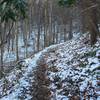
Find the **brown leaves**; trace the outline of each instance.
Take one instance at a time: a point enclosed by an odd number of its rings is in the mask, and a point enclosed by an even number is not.
[[[38,63],[36,74],[36,88],[35,93],[32,94],[34,95],[33,98],[35,95],[36,99],[37,100],[49,100],[51,95],[51,92],[48,88],[48,87],[50,83],[50,82],[46,75],[47,65],[45,63],[44,59],[41,59]]]

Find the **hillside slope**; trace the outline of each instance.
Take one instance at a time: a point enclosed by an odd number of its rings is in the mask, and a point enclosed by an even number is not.
[[[98,41],[92,48],[89,44],[86,35],[83,36],[79,38],[75,38],[72,40],[66,42],[57,46],[57,48],[52,50],[48,54],[44,55],[44,59],[45,63],[47,66],[45,73],[46,76],[49,81],[49,87],[48,84],[45,84],[45,85],[50,91],[52,93],[49,93],[49,97],[53,99],[50,100],[70,100],[68,99],[75,100],[81,100],[85,99],[86,100],[89,98],[92,100],[100,100],[100,42],[99,38]],[[49,100],[47,99],[42,99],[45,100]]]
[[[49,49],[52,49],[56,47],[56,45],[52,45],[54,46],[51,46],[47,48],[42,51],[41,51],[33,56],[24,60],[20,61],[15,65],[15,69],[14,69],[9,73],[5,74],[4,72],[4,76],[1,80],[0,78],[0,100],[33,100],[32,97],[33,99],[33,95],[32,93],[34,90],[33,83],[35,83],[36,82],[35,77],[36,67],[37,69],[38,63],[41,59],[45,53],[49,51]]]
[[[0,100],[50,100],[70,100],[68,99],[75,100],[82,100],[85,98],[91,98],[91,100],[100,100],[100,39],[98,39],[98,42],[92,47],[88,44],[88,39],[85,34],[84,36],[80,37],[80,36],[64,43],[56,45],[51,46],[36,54],[33,57],[26,59],[18,64],[14,70],[10,73],[0,80]]]

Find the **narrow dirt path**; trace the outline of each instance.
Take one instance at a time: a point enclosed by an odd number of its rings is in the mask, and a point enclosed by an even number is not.
[[[50,85],[50,81],[48,77],[47,78],[47,73],[48,67],[46,63],[45,58],[48,57],[49,52],[55,51],[57,48],[56,46],[56,48],[52,48],[47,50],[47,52],[44,52],[39,60],[38,60],[36,69],[35,74],[34,78],[35,76],[35,82],[33,84],[33,89],[34,87],[32,94],[33,92],[33,96],[32,100],[51,100],[51,92],[49,88],[48,88]]]
[[[50,93],[50,92],[46,87],[48,83],[49,86],[49,82],[47,78],[46,80],[46,72],[47,68],[44,61],[44,55],[57,46],[52,46],[50,47],[49,47],[45,49],[34,55],[34,57],[26,59],[25,60],[20,66],[16,66],[16,69],[14,70],[6,76],[5,75],[5,79],[2,79],[0,82],[0,91],[3,91],[1,92],[3,93],[0,92],[0,100],[49,100],[48,96]],[[8,81],[5,83],[4,85],[4,81]]]
[[[38,62],[37,71],[36,69],[35,76],[35,83],[33,85],[34,89],[33,94],[33,99],[31,100],[49,100],[50,98],[50,94],[51,94],[49,89],[48,88],[48,87],[50,83],[51,82],[47,79],[46,75],[47,77],[46,73],[47,67],[43,59],[42,60]]]
[[[69,51],[67,53],[66,46],[64,50],[63,50],[62,46],[60,47],[59,45],[59,47],[48,50],[48,52],[46,52],[43,54],[42,54],[41,58],[37,63],[37,65],[35,75],[35,83],[33,83],[34,90],[33,93],[33,99],[31,100],[82,100],[79,98],[84,98],[84,100],[87,100],[88,96],[90,99],[90,93],[93,93],[92,98],[99,98],[94,100],[99,100],[100,92],[100,76],[95,80],[97,85],[97,86],[94,87],[94,86],[95,85],[91,86],[91,83],[88,85],[86,87],[87,90],[85,91],[80,91],[80,82],[82,85],[83,80],[84,82],[85,84],[85,81],[80,78],[84,78],[84,79],[88,76],[85,76],[85,74],[84,69],[80,69],[75,68],[67,66],[67,63],[66,63],[68,60],[67,56],[70,57]],[[74,78],[78,78],[73,76],[81,76],[77,79],[79,80],[74,81],[73,82],[72,77]],[[72,53],[73,55],[73,57],[71,61],[76,59],[77,61],[77,58],[74,58],[74,54],[73,52],[75,52],[76,51],[72,50],[71,54]],[[69,90],[72,94],[74,94],[75,91],[75,95],[68,95],[69,94]],[[60,74],[64,75],[61,79],[59,76]],[[58,66],[54,64],[55,62],[59,65]],[[52,77],[48,77],[50,73]],[[90,79],[86,82],[91,82]],[[61,65],[65,64],[65,67]],[[68,73],[69,76],[67,76],[67,71]],[[93,92],[90,91],[94,90],[93,91]],[[80,47],[79,50],[81,49]],[[58,50],[59,52],[56,51]],[[92,84],[94,81],[93,79],[93,81]],[[67,49],[69,50],[71,49]],[[76,50],[78,50],[77,48]],[[69,55],[67,55],[68,53]],[[66,59],[67,57],[67,61]],[[53,78],[55,79],[52,79]],[[50,87],[51,86],[53,87]]]

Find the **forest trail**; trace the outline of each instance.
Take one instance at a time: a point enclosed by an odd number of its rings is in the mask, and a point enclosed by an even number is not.
[[[87,40],[84,41],[85,35],[84,37],[80,37],[79,41],[77,38],[57,45],[53,45],[44,49],[44,50],[34,55],[34,57],[29,57],[31,58],[26,59],[18,65],[17,64],[16,68],[3,79],[0,82],[0,90],[2,91],[0,95],[0,100],[69,100],[70,97],[71,99],[72,100],[80,100],[79,97],[80,95],[81,99],[85,98],[85,93],[86,95],[87,93],[86,98],[88,98],[88,95],[92,94],[92,96],[95,92],[95,97],[93,96],[92,98],[96,98],[96,100],[100,100],[100,48],[99,44],[100,46],[99,40],[96,44],[95,47],[92,47],[83,43]]]
[[[48,73],[49,70],[53,70],[51,71],[55,73],[59,70],[55,68],[50,69],[48,65],[46,64],[45,57],[46,59],[48,54],[45,54],[44,57],[45,58],[43,58],[38,62],[38,66],[36,67],[38,67],[35,75],[35,83],[33,83],[33,87],[36,87],[34,88],[35,90],[33,92],[33,96],[32,100],[83,100],[84,97],[84,100],[88,100],[86,99],[93,100],[99,100],[100,98],[100,76],[97,76],[96,81],[95,79],[95,85],[97,86],[95,86],[91,83],[94,83],[93,81],[88,81],[89,83],[87,85],[85,90],[84,91],[80,91],[79,95],[78,93],[74,94],[76,95],[68,96],[68,98],[66,98],[67,95],[65,94],[66,96],[62,96],[58,97],[60,96],[57,97],[56,91],[58,90],[54,89],[51,89],[55,87],[53,84],[53,87],[49,86],[53,83],[52,82],[49,78],[47,73]],[[60,80],[58,79],[56,79],[54,83],[57,87],[59,92],[59,90],[60,89],[61,87],[63,92],[67,91],[63,89],[61,85],[64,83],[62,82],[63,83],[59,82],[56,83],[56,81]],[[64,82],[65,82],[69,81],[65,79]],[[74,90],[71,90],[71,92],[74,92]],[[76,86],[77,88],[77,85],[80,83],[77,83]],[[71,88],[70,86],[69,88]],[[73,87],[74,89],[74,86]]]
[[[0,100],[100,100],[100,0],[0,0]]]
[[[35,82],[33,84],[34,89],[33,90],[33,96],[32,100],[50,100],[51,96],[51,92],[49,88],[48,88],[50,84],[50,81],[48,77],[47,76],[48,65],[46,63],[45,58],[49,56],[47,55],[51,52],[56,50],[59,45],[54,45],[56,46],[52,46],[48,48],[47,48],[46,52],[44,49],[45,52],[43,52],[40,58],[37,62],[37,65],[35,75]]]
[[[32,100],[84,100],[82,99],[88,100],[86,99],[93,100],[100,100],[100,48],[99,44],[100,45],[99,40],[94,47],[89,46],[89,44],[84,44],[86,40],[84,42],[84,38],[80,38],[80,40],[75,39],[72,40],[57,46],[56,48],[50,50],[42,55],[41,59],[38,63],[38,64],[35,76],[36,80],[36,84],[33,84],[36,88],[33,94],[34,99]]]
[[[26,59],[18,64],[14,70],[12,70],[12,72],[8,74],[3,78],[1,79],[0,84],[0,90],[3,92],[0,92],[0,100],[32,100],[30,99],[34,100],[33,95],[34,90],[35,92],[35,86],[32,85],[34,84],[39,80],[36,80],[35,74],[36,74],[38,66],[39,66],[39,61],[40,63],[42,59],[44,54],[56,47],[56,45],[52,45],[54,46],[51,46],[38,53],[31,57]],[[38,91],[37,87],[36,90],[37,91]],[[40,69],[41,71],[41,68]],[[43,69],[44,71],[44,68]]]

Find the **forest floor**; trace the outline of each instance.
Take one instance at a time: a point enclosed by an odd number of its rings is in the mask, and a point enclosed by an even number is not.
[[[89,43],[89,39],[88,39],[85,34],[83,37],[74,38],[73,40],[67,41],[68,42],[55,46],[57,47],[50,50],[46,53],[44,54],[42,59],[38,65],[39,65],[36,73],[36,77],[38,81],[35,83],[37,83],[36,87],[37,85],[39,91],[35,91],[37,99],[34,100],[38,100],[47,100],[85,100],[100,100],[100,42],[99,38],[98,41],[92,48],[91,45]],[[33,97],[35,97],[34,95]]]
[[[53,45],[34,55],[34,57],[29,58],[22,61],[17,64],[15,69],[10,73],[8,73],[5,77],[0,80],[0,100],[81,100],[90,98],[90,100],[100,100],[100,40],[99,38],[97,42],[92,48],[90,44],[89,45],[89,40],[86,35],[81,36],[83,37],[77,37],[69,41],[57,45]]]
[[[9,73],[5,74],[3,78],[1,79],[0,80],[0,100],[35,100],[31,98],[33,98],[33,93],[35,89],[35,86],[32,85],[38,81],[39,80],[35,80],[38,78],[34,77],[37,75],[35,75],[37,71],[37,69],[39,65],[39,63],[43,57],[43,56],[47,51],[48,53],[49,48],[51,49],[56,47],[56,45],[49,47],[45,49],[42,51],[41,51],[33,56],[24,60],[18,62],[13,70]]]

